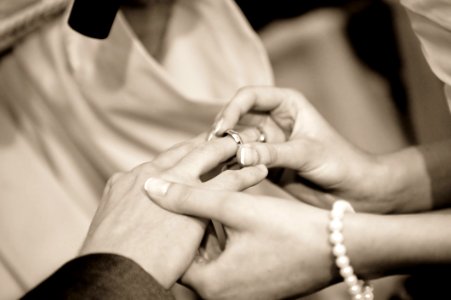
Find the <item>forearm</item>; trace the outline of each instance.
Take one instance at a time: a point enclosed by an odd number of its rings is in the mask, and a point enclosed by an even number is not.
[[[451,264],[451,235],[449,231],[451,227],[451,219],[448,214],[434,213],[424,213],[426,214],[386,216],[363,214],[346,214],[344,222],[344,228],[345,244],[348,249],[348,255],[357,275],[367,278],[375,278],[384,275],[410,273],[415,269],[442,264]]]
[[[434,144],[409,148],[395,153],[382,156],[380,160],[382,166],[377,179],[374,180],[375,184],[374,189],[380,200],[381,205],[385,202],[389,202],[393,203],[388,213],[407,213],[431,210],[451,206],[451,139]]]

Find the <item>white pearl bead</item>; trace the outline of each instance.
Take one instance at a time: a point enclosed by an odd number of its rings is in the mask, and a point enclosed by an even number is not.
[[[349,287],[349,291],[351,294],[352,295],[356,295],[361,293],[361,286],[357,284],[355,285],[353,285]]]
[[[364,282],[362,281],[363,286],[364,290],[364,292],[368,293],[372,293],[373,292],[373,288],[368,282]]]
[[[329,224],[329,229],[332,231],[341,231],[343,228],[343,224],[341,220],[336,218],[335,218],[331,220]]]
[[[364,293],[363,299],[368,300],[373,300],[374,298],[374,297],[373,293]]]
[[[365,284],[365,286],[363,288],[363,295],[365,300],[373,300],[374,297],[373,292],[373,287],[367,284]]]
[[[354,274],[353,268],[350,266],[346,266],[348,267],[345,267],[341,269],[340,270],[340,275],[344,278],[346,278],[352,275],[354,275],[353,272]]]
[[[362,294],[358,294],[356,295],[355,295],[351,298],[354,300],[363,300],[363,298]]]
[[[343,268],[349,266],[350,262],[349,258],[346,256],[338,256],[336,260],[336,264],[339,268]]]
[[[349,286],[357,284],[358,280],[356,276],[354,275],[352,275],[345,278],[346,285],[347,284]]]
[[[335,245],[335,244],[339,244],[343,242],[344,238],[342,233],[337,231],[335,231],[331,233],[330,238],[330,242]]]
[[[342,244],[338,244],[333,247],[333,252],[334,256],[341,256],[346,254],[346,247]]]

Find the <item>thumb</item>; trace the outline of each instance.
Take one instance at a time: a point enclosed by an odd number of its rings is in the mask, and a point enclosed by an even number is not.
[[[227,191],[209,190],[167,181],[160,178],[152,177],[145,182],[144,187],[149,197],[158,205],[174,213],[189,215],[201,218],[209,219],[213,219],[229,226],[233,226],[237,218],[240,214],[239,208],[233,205],[241,195],[238,193]]]
[[[281,167],[299,170],[311,159],[313,159],[312,154],[314,154],[314,144],[308,142],[303,140],[295,140],[282,143],[250,143],[242,145],[238,151],[237,156],[238,160],[242,166],[248,166],[262,164],[266,165],[268,167]]]

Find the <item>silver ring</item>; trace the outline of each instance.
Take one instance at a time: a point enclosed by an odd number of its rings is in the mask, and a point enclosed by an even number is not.
[[[257,141],[263,143],[267,142],[266,141],[266,135],[261,126],[256,127],[257,131],[258,129],[259,135]]]
[[[238,132],[237,132],[234,130],[230,129],[225,131],[224,136],[227,135],[231,137],[236,143],[238,146],[243,144],[243,141]]]

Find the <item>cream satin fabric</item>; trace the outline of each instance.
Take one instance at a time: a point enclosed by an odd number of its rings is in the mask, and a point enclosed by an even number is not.
[[[53,22],[30,36],[0,61],[0,282],[0,298],[16,297],[42,280],[62,264],[76,255],[86,232],[107,178],[116,171],[129,169],[152,158],[156,154],[176,143],[207,131],[220,107],[241,87],[247,85],[269,85],[273,83],[272,74],[265,51],[233,2],[229,0],[179,0],[175,6],[165,41],[165,53],[160,63],[151,58],[131,31],[123,17],[119,14],[109,39],[101,41],[86,38],[70,30],[63,19]]]
[[[451,109],[451,0],[402,0],[401,3],[406,7],[414,30],[421,42],[423,52],[433,72],[444,84],[444,88],[449,107]]]

